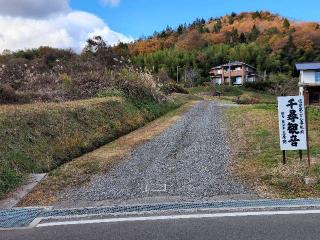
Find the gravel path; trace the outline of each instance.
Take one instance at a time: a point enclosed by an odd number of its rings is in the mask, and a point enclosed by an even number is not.
[[[110,202],[129,202],[133,199],[161,199],[170,197],[176,200],[203,200],[219,196],[230,196],[240,194],[252,194],[245,187],[234,181],[226,171],[226,167],[230,158],[229,151],[222,129],[223,124],[222,115],[223,109],[228,106],[220,106],[213,102],[204,101],[197,104],[178,121],[159,136],[148,142],[138,147],[128,158],[106,175],[96,177],[85,187],[73,190],[65,194],[64,198],[64,202],[76,201],[81,202],[109,201]]]

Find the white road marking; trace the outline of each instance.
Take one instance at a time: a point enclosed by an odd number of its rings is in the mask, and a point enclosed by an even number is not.
[[[234,217],[257,216],[261,216],[284,215],[295,215],[316,214],[320,214],[320,210],[297,210],[293,211],[272,211],[250,212],[242,212],[224,213],[202,214],[177,215],[160,216],[140,217],[115,218],[106,219],[84,220],[74,221],[56,222],[52,222],[48,223],[38,224],[37,227],[50,227],[56,226],[79,225],[89,224],[110,223],[126,222],[145,221],[149,221],[168,220],[191,219],[215,218],[230,217]]]

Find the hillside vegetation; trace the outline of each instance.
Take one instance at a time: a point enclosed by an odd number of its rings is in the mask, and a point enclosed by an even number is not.
[[[87,45],[81,54],[77,54],[69,50],[55,49],[47,47],[15,52],[4,52],[0,57],[0,105],[0,170],[0,198],[9,191],[20,185],[29,173],[36,173],[47,172],[75,158],[138,128],[150,121],[181,105],[181,101],[169,99],[168,95],[173,92],[187,92],[183,88],[176,85],[165,75],[161,77],[155,76],[148,72],[135,69],[128,58],[118,54],[99,37],[88,40]]]
[[[138,66],[159,72],[164,71],[168,72],[171,77],[176,78],[177,66],[181,67],[181,76],[186,72],[188,77],[193,76],[193,81],[200,82],[208,80],[209,69],[213,66],[232,61],[243,61],[256,67],[259,74],[263,76],[265,71],[269,75],[281,73],[289,79],[297,76],[294,65],[296,62],[305,61],[320,61],[320,28],[318,23],[308,22],[301,22],[291,21],[278,15],[263,11],[261,12],[246,12],[239,14],[233,13],[229,15],[218,18],[213,18],[208,20],[198,19],[189,25],[185,24],[179,26],[175,29],[169,27],[161,32],[155,32],[153,36],[133,43],[126,46],[127,54],[133,56],[134,63]]]

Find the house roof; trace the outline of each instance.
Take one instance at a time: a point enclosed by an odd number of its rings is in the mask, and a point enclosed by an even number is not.
[[[245,65],[253,69],[255,69],[254,67],[250,65],[243,62],[237,61],[233,61],[235,62],[232,62],[221,65],[213,67],[212,69],[216,69],[224,67],[229,67],[229,65],[232,66],[240,66]]]
[[[296,66],[297,70],[301,71],[302,70],[320,70],[320,63],[297,63]]]

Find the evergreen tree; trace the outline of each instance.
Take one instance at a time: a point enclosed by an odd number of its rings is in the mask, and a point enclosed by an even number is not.
[[[254,41],[259,37],[260,33],[260,32],[256,26],[257,25],[254,25],[251,30],[251,31],[248,35],[248,40],[250,41]]]
[[[290,23],[288,19],[286,17],[283,22],[283,26],[284,28],[289,29],[290,27]]]
[[[183,25],[181,24],[180,24],[177,29],[177,33],[180,35],[183,33],[185,29]]]
[[[213,32],[218,33],[219,33],[222,27],[222,24],[220,19],[218,20],[217,20],[213,27]]]
[[[239,37],[239,42],[242,43],[246,43],[247,41],[245,34],[242,32]]]

